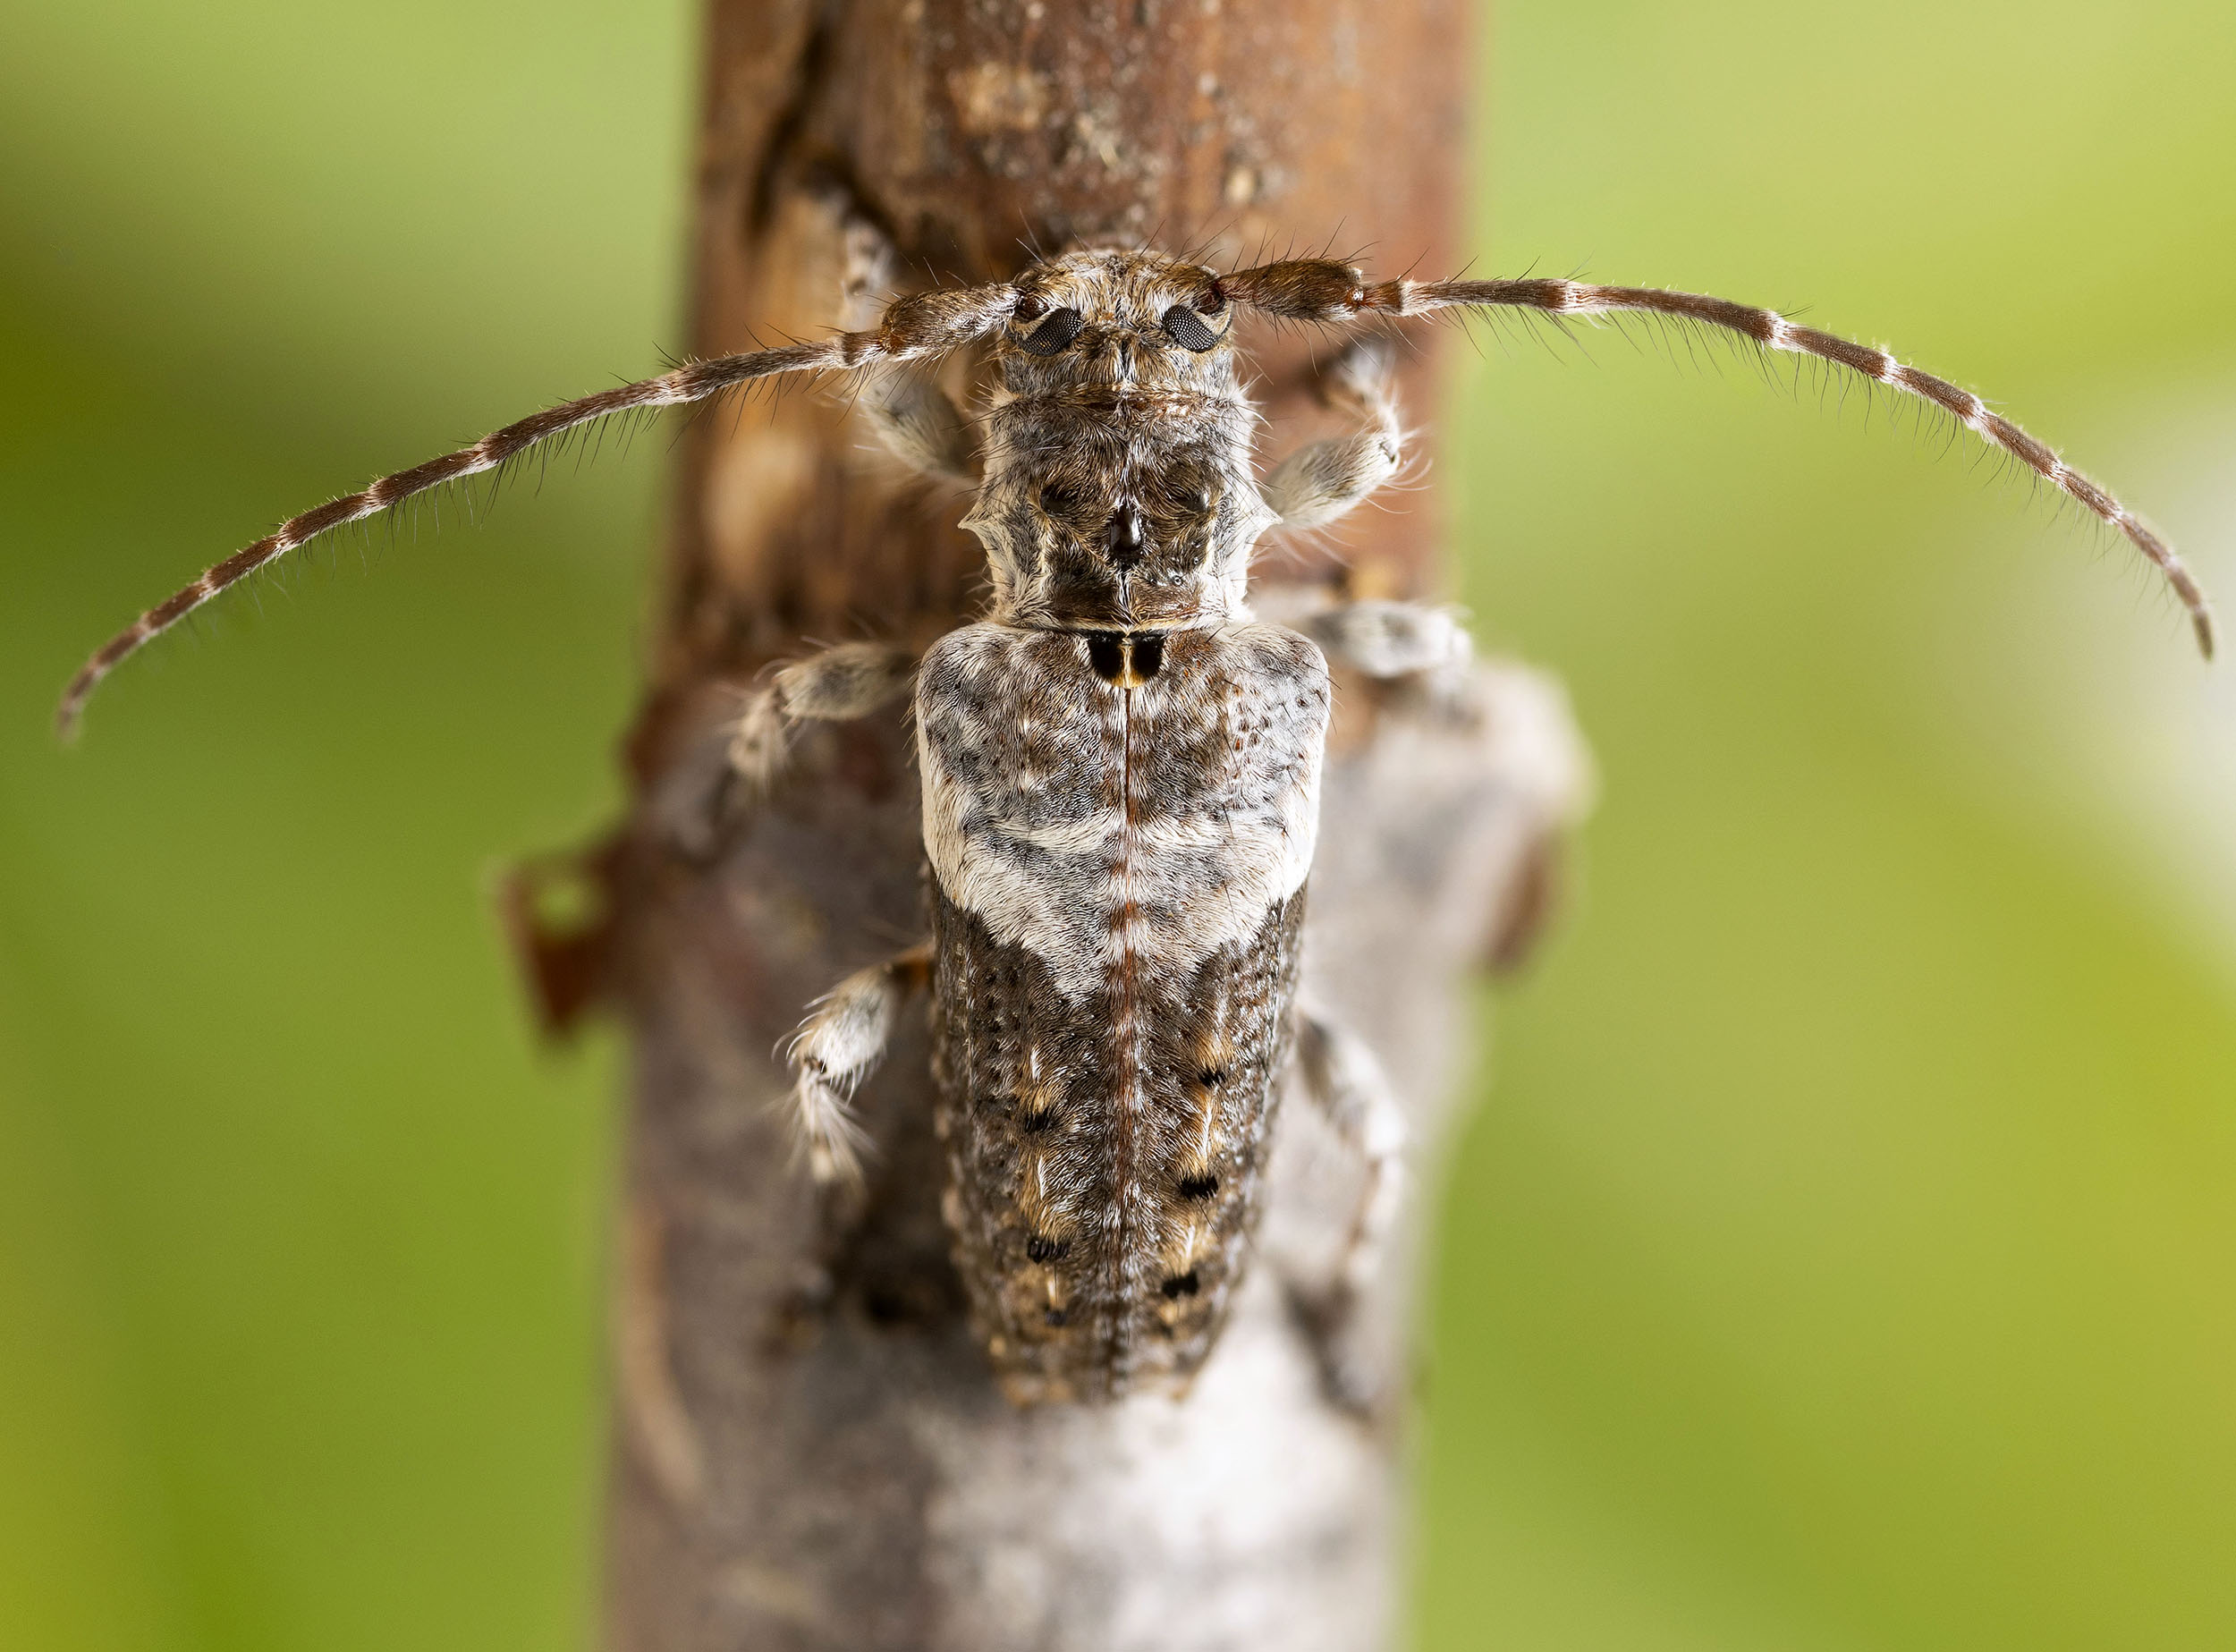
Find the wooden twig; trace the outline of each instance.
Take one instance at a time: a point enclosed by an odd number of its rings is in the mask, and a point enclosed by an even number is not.
[[[717,853],[683,856],[654,826],[658,798],[752,674],[815,640],[926,640],[973,614],[981,562],[959,506],[885,470],[834,398],[802,389],[702,418],[689,437],[648,703],[632,744],[637,818],[600,864],[599,985],[631,1024],[638,1060],[622,1250],[608,1597],[610,1645],[631,1652],[729,1648],[1374,1648],[1390,1632],[1408,1353],[1403,1253],[1346,1344],[1346,1382],[1371,1402],[1339,1404],[1281,1283],[1326,1265],[1357,1190],[1303,1108],[1284,1111],[1260,1261],[1224,1340],[1190,1397],[1019,1411],[1002,1400],[965,1326],[940,1221],[924,1033],[910,1029],[860,1102],[880,1141],[866,1222],[845,1241],[788,1159],[775,1048],[817,993],[923,931],[917,786],[900,716],[803,737],[794,774]],[[1449,271],[1471,8],[1438,0],[1365,6],[1336,0],[715,0],[697,204],[695,348],[710,354],[832,328],[865,240],[892,246],[895,285],[995,279],[1067,241],[1149,241],[1218,262],[1295,246]],[[1459,986],[1541,911],[1547,848],[1580,806],[1584,765],[1556,690],[1516,668],[1495,668],[1439,694],[1342,685],[1306,953],[1309,988],[1373,1039],[1409,1100],[1424,1165],[1442,1139]],[[1272,578],[1410,596],[1434,582],[1439,531],[1433,495],[1416,489],[1344,530],[1342,571],[1326,547],[1271,547]],[[1280,448],[1317,434],[1309,333],[1257,338],[1262,395]],[[1403,396],[1417,422],[1436,409],[1427,336],[1404,365]],[[559,976],[581,997],[580,948]]]

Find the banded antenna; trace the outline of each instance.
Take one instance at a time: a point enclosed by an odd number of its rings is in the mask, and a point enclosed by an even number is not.
[[[201,606],[259,570],[335,529],[371,518],[436,488],[495,470],[554,437],[619,414],[697,403],[762,378],[795,372],[851,371],[937,356],[1004,324],[1015,301],[1013,288],[987,286],[914,295],[888,306],[877,329],[688,364],[656,377],[595,394],[520,419],[466,447],[390,476],[288,520],[272,532],[210,567],[196,580],[144,614],[95,652],[68,683],[56,710],[55,731],[65,741],[73,737],[90,694],[120,664]]]
[[[1347,322],[1370,316],[1409,317],[1447,309],[1518,309],[1561,317],[1592,318],[1628,312],[1655,315],[1724,329],[1765,349],[1822,360],[1928,402],[1954,418],[1990,446],[2015,459],[2125,538],[2158,570],[2188,612],[2198,647],[2208,660],[2215,649],[2212,604],[2189,567],[2158,533],[2105,488],[2060,459],[2050,448],[1988,407],[1979,396],[1874,348],[1790,321],[1776,312],[1703,294],[1663,289],[1599,285],[1560,279],[1366,283],[1357,268],[1331,259],[1292,259],[1237,272],[1217,284],[1226,297],[1266,313],[1305,321]]]

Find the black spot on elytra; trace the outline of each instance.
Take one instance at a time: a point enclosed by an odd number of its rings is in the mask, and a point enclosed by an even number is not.
[[[1115,682],[1124,668],[1124,646],[1121,636],[1112,632],[1089,632],[1086,637],[1088,659],[1091,667],[1104,681]]]
[[[1063,1257],[1070,1250],[1069,1242],[1035,1233],[1027,1241],[1026,1254],[1033,1263],[1044,1265]]]
[[[1131,648],[1132,666],[1136,676],[1145,680],[1157,674],[1163,664],[1165,639],[1162,633],[1141,633],[1132,638]]]
[[[1159,1287],[1161,1294],[1168,1300],[1186,1295],[1191,1297],[1198,1293],[1200,1286],[1197,1271],[1192,1268],[1184,1273],[1166,1278]]]
[[[1193,1201],[1208,1199],[1218,1190],[1219,1180],[1215,1175],[1200,1174],[1183,1177],[1177,1185],[1177,1191],[1182,1199]]]

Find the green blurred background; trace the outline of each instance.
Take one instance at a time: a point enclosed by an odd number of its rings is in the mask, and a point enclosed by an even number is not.
[[[686,4],[6,2],[0,24],[0,1647],[36,1648],[582,1648],[590,1638],[601,1453],[600,1296],[620,1051],[538,1052],[487,909],[493,867],[581,834],[614,809],[665,444],[504,497],[487,529],[345,542],[124,673],[68,754],[46,732],[54,691],[91,643],[273,518],[555,398],[648,370],[674,345],[696,21]],[[1555,352],[1487,335],[1458,376],[1438,471],[1462,509],[1461,585],[1484,637],[1566,675],[1605,776],[1560,938],[1499,1010],[1495,1080],[1450,1166],[1424,1439],[1418,1634],[1429,1648],[2203,1648],[2236,1644],[2236,674],[2198,667],[2173,611],[2119,546],[1877,404],[1768,391],[1745,363],[1672,364],[1607,334]],[[1787,307],[1978,386],[2150,510],[2223,592],[2236,592],[2236,38],[2225,4],[1509,4],[1484,42],[1478,265],[1694,286]]]

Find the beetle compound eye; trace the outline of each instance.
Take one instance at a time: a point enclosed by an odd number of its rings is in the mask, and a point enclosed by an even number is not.
[[[1217,335],[1195,311],[1184,306],[1175,306],[1165,311],[1161,323],[1164,330],[1179,344],[1191,352],[1199,352],[1211,349],[1217,342]]]
[[[1043,357],[1052,356],[1064,349],[1082,329],[1083,320],[1080,311],[1070,307],[1052,310],[1035,330],[1020,341],[1021,348],[1030,353]]]

